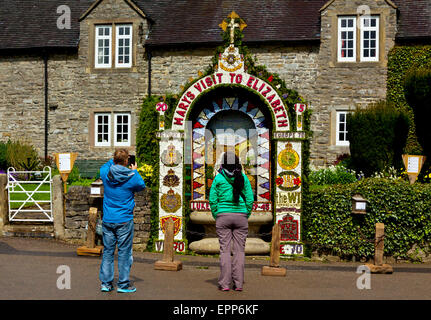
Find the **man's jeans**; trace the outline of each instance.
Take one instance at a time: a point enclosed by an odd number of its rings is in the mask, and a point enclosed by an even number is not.
[[[103,222],[102,226],[103,234],[103,245],[104,245],[102,261],[100,268],[99,278],[102,282],[102,286],[112,287],[114,276],[114,253],[117,244],[118,246],[118,262],[119,278],[116,287],[124,289],[129,287],[130,282],[129,277],[130,269],[133,263],[132,250],[134,227],[133,219],[125,223],[107,223]]]

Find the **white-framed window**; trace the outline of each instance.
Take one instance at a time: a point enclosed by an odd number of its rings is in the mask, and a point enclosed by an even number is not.
[[[130,113],[115,113],[114,116],[114,145],[117,146],[130,146],[131,144],[131,117]]]
[[[356,62],[356,17],[352,16],[344,16],[338,18],[338,62]]]
[[[116,67],[123,67],[130,68],[132,65],[132,25],[116,25]]]
[[[379,16],[366,16],[360,18],[361,34],[361,61],[379,61]]]
[[[95,68],[110,68],[112,63],[112,53],[111,55],[112,47],[112,25],[97,25],[95,28]]]
[[[111,144],[111,114],[109,113],[96,113],[95,116],[95,146],[110,146]]]
[[[348,112],[346,111],[337,111],[336,114],[336,145],[341,146],[349,146],[349,142],[347,139],[347,132],[348,134],[347,125],[347,116]]]
[[[94,115],[94,145],[97,147],[128,146],[131,146],[132,129],[131,124],[131,112],[96,112]]]

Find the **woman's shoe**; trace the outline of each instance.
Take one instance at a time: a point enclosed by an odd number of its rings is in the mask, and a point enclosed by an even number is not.
[[[230,291],[230,289],[228,288],[223,288],[219,286],[218,289],[221,291]]]

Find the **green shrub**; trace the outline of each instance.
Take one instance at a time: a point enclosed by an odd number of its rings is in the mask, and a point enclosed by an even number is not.
[[[40,159],[36,150],[33,146],[25,142],[17,140],[18,141],[8,141],[6,145],[6,157],[7,165],[14,168],[18,171],[24,171],[22,170],[30,171],[37,170],[40,165]]]
[[[406,76],[404,84],[405,96],[414,113],[414,124],[415,124],[418,141],[422,146],[424,155],[429,159],[431,158],[431,131],[429,128],[429,119],[431,119],[431,69],[411,70]],[[430,166],[428,161],[424,169]]]
[[[342,184],[351,183],[357,181],[357,177],[356,172],[350,169],[348,169],[343,165],[341,164],[336,166],[330,166],[329,168],[319,169],[321,170],[312,171],[309,176],[309,180],[310,184],[315,185],[321,185]]]
[[[362,171],[367,177],[371,176],[374,172],[380,172],[391,166],[398,168],[402,168],[402,157],[403,151],[407,138],[409,127],[409,120],[406,114],[396,109],[393,104],[382,101],[363,109],[359,108],[353,113],[347,115],[347,126],[349,129],[347,137],[350,142],[351,164],[357,171]]]
[[[392,180],[377,178],[367,178],[355,183],[335,186],[330,186],[323,189],[315,190],[304,196],[303,215],[303,239],[310,249],[323,253],[328,253],[346,257],[367,258],[373,258],[374,251],[375,223],[385,223],[385,236],[384,251],[385,255],[406,259],[410,257],[408,251],[415,245],[427,251],[431,240],[431,185],[417,183],[411,186],[408,182],[401,180]],[[352,206],[351,197],[358,192],[369,201],[366,216],[351,214]]]
[[[8,165],[7,164],[7,144],[2,142],[0,142],[0,169],[7,169]]]
[[[72,170],[68,176],[67,182],[68,184],[79,185],[80,185],[78,181],[83,180],[84,182],[89,179],[81,179],[81,174],[80,174],[78,166],[74,165],[74,166],[72,169]],[[57,175],[61,174],[60,173],[56,165],[52,171],[52,176]],[[78,182],[78,184],[73,184],[76,182]],[[91,180],[94,181],[94,179]]]
[[[156,133],[158,130],[158,114],[155,108],[156,104],[160,101],[159,97],[150,96],[145,99],[141,108],[139,125],[136,138],[136,156],[138,164],[144,164],[151,166],[153,170],[152,174],[155,177],[159,177],[159,142],[156,137]],[[158,187],[159,189],[158,179],[145,180],[147,186],[151,191],[151,223],[150,238],[146,248],[150,251],[154,249],[154,240],[158,238],[158,208],[159,198]],[[174,107],[169,104],[170,109]]]
[[[158,114],[155,108],[155,106],[159,101],[158,97],[152,96],[145,100],[141,109],[139,125],[137,132],[136,143],[136,156],[138,164],[140,165],[144,163],[153,167],[158,166],[159,156],[159,142],[156,137],[156,133],[159,129],[158,124]]]
[[[416,133],[416,129],[413,120],[413,111],[406,101],[404,85],[406,76],[410,70],[415,70],[425,68],[431,68],[431,46],[404,46],[396,46],[390,50],[388,58],[387,100],[394,104],[397,109],[405,111],[411,120],[411,124],[406,146],[404,151],[408,154],[422,154],[422,149],[417,140]]]
[[[75,180],[69,183],[69,180],[68,183],[71,186],[91,186],[91,185],[95,180],[96,179],[92,179],[82,178],[83,179]]]

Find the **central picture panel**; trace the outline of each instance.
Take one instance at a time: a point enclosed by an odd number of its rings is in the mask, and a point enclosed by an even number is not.
[[[202,96],[194,105],[189,116],[192,126],[191,137],[185,141],[185,152],[191,153],[190,180],[190,205],[191,213],[189,230],[196,230],[201,231],[192,233],[190,248],[194,251],[204,253],[216,253],[218,249],[215,234],[215,222],[211,215],[210,207],[208,202],[210,189],[215,176],[219,173],[221,156],[227,151],[234,152],[240,160],[244,171],[251,183],[254,195],[254,202],[252,214],[249,220],[249,235],[246,246],[246,253],[251,254],[267,253],[270,247],[259,235],[266,231],[267,227],[272,227],[273,218],[271,158],[271,148],[272,118],[267,106],[257,95],[243,88],[227,87],[219,87]],[[201,237],[196,236],[200,232]]]

